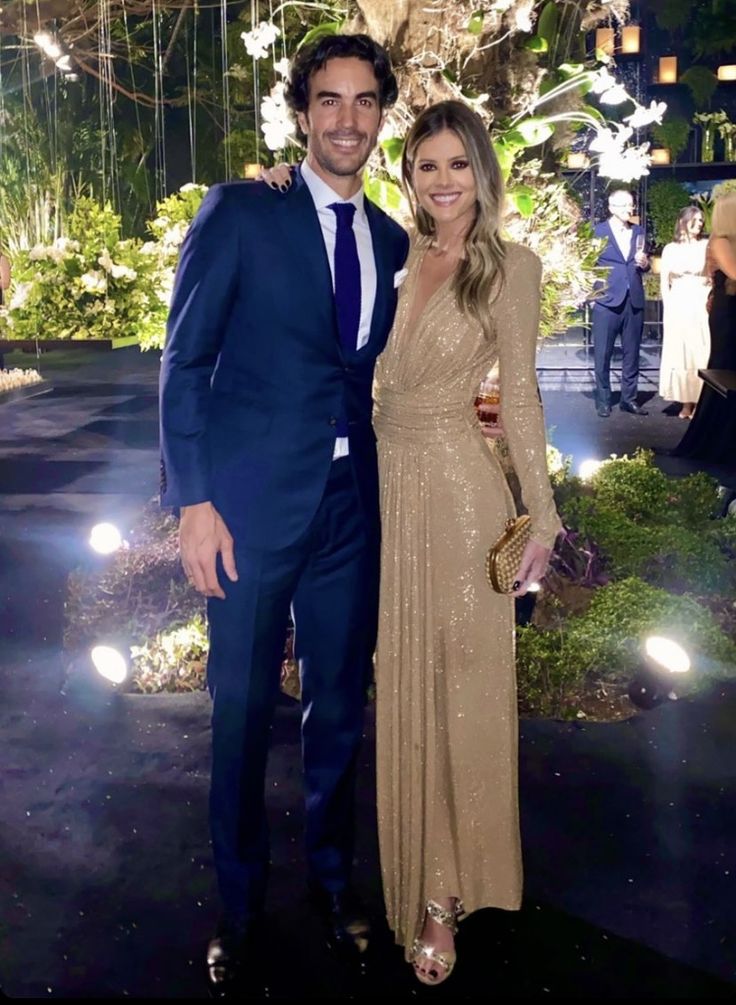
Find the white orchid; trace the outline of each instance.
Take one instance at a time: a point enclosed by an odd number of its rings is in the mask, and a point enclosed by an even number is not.
[[[284,57],[274,63],[274,69],[276,73],[285,78],[289,76],[291,65],[290,60],[286,57]]]
[[[41,244],[37,244],[29,251],[29,259],[32,261],[41,261],[46,260],[49,256],[49,249],[45,246]]]
[[[633,100],[628,94],[624,85],[620,84],[616,84],[606,90],[601,94],[599,99],[602,104],[612,105],[616,105]]]
[[[98,263],[106,272],[110,273],[113,268],[113,262],[108,250],[106,248],[98,258]]]
[[[666,102],[658,102],[652,100],[649,107],[638,105],[635,110],[631,115],[625,117],[624,121],[628,123],[633,129],[642,128],[654,123],[660,124],[667,107]]]
[[[649,153],[650,143],[645,143],[638,146],[631,146],[619,151],[611,151],[600,156],[598,164],[598,172],[601,177],[606,177],[623,182],[631,182],[649,174],[649,168],[651,161]]]
[[[272,89],[270,94],[264,97],[261,104],[261,114],[262,122],[261,127],[266,145],[270,150],[275,151],[282,150],[294,136],[295,132],[294,124],[289,114],[285,99],[285,83],[281,80]]]
[[[281,33],[279,28],[270,22],[261,21],[258,26],[251,31],[241,33],[241,38],[245,44],[246,52],[255,59],[265,58],[268,54],[268,47],[272,45]]]
[[[618,86],[616,79],[606,67],[602,67],[594,74],[591,90],[593,94],[601,94],[613,87]]]
[[[75,253],[79,252],[81,247],[79,242],[65,237],[58,237],[53,243],[53,248],[62,253],[66,256],[70,256]]]

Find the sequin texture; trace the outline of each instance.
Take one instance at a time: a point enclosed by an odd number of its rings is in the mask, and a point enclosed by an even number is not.
[[[517,786],[517,723],[512,600],[493,592],[485,579],[485,554],[516,510],[499,462],[482,437],[473,402],[482,378],[499,363],[502,417],[512,458],[537,539],[550,546],[560,527],[547,474],[544,424],[535,371],[541,266],[530,250],[508,244],[505,287],[492,308],[496,337],[489,339],[457,309],[449,280],[429,299],[411,331],[406,327],[424,248],[416,244],[410,255],[392,336],[377,366],[375,424],[378,440],[382,520],[381,608],[377,657],[377,750],[379,837],[388,922],[408,953],[422,926],[427,899],[460,896],[468,913],[485,906],[518,909],[522,885]]]

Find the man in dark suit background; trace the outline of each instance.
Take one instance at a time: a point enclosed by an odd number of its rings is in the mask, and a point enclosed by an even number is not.
[[[611,406],[610,364],[616,337],[621,335],[622,361],[620,409],[639,416],[648,414],[636,401],[639,370],[639,358],[643,324],[644,295],[642,272],[649,268],[649,262],[644,250],[644,228],[629,221],[635,204],[630,192],[619,189],[610,193],[608,204],[610,216],[607,221],[595,227],[595,236],[607,240],[596,265],[609,269],[603,293],[592,304],[592,329],[595,369],[595,400],[597,413],[602,419],[610,416]]]
[[[307,143],[307,154],[285,196],[259,182],[218,185],[209,191],[182,247],[161,371],[162,502],[181,509],[180,544],[183,565],[192,583],[208,597],[210,645],[208,684],[213,700],[213,756],[210,814],[214,858],[224,912],[207,956],[209,980],[220,991],[256,960],[254,942],[262,922],[269,849],[264,794],[266,758],[290,608],[302,683],[302,730],[306,811],[306,853],[312,897],[328,927],[330,941],[354,955],[368,945],[369,925],[350,886],[355,771],[377,623],[379,525],[376,450],[371,422],[373,369],[391,327],[409,239],[401,228],[362,196],[362,171],[397,89],[386,52],[366,36],[331,36],[298,53],[286,96]]]

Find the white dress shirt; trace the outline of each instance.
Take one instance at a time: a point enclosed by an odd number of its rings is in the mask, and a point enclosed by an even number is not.
[[[627,260],[630,252],[633,230],[631,226],[622,223],[615,218],[612,218],[610,223],[613,234],[617,244],[625,260]]]
[[[353,224],[361,275],[361,307],[357,346],[359,350],[368,342],[377,289],[377,276],[371,234],[364,203],[365,198],[362,186],[354,196],[346,200],[335,192],[304,160],[301,166],[302,176],[309,190],[316,208],[330,267],[334,293],[335,275],[335,253],[337,222],[336,213],[327,207],[334,203],[351,202],[356,208]],[[333,459],[345,456],[349,453],[348,437],[336,437]]]

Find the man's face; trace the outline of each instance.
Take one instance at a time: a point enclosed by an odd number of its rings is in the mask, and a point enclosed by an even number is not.
[[[623,223],[628,223],[633,212],[634,206],[632,197],[618,192],[609,199],[609,211],[612,216]]]
[[[309,102],[307,112],[298,114],[299,124],[308,141],[308,157],[323,175],[343,177],[356,175],[361,171],[376,143],[383,119],[379,104],[379,86],[371,64],[357,57],[329,59],[324,67],[313,74],[309,82]]]

